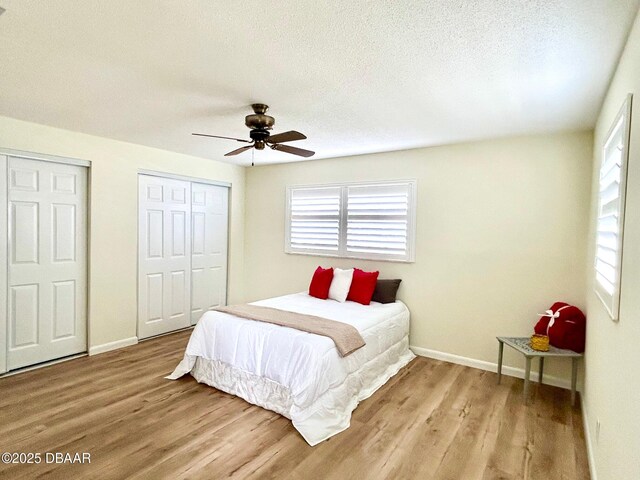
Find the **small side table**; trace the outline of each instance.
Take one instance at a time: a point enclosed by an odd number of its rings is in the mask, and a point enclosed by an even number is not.
[[[572,359],[571,399],[571,404],[575,406],[577,374],[578,366],[578,360],[583,357],[583,353],[578,353],[571,350],[561,349],[551,346],[547,352],[536,351],[530,347],[530,337],[496,337],[499,343],[499,350],[497,374],[498,374],[497,382],[500,383],[501,377],[503,354],[503,349],[505,344],[511,347],[525,356],[526,361],[524,383],[524,401],[527,402],[529,397],[529,390],[531,363],[532,358],[539,357],[539,376],[538,381],[542,385],[543,377],[544,361],[546,357],[564,357]]]

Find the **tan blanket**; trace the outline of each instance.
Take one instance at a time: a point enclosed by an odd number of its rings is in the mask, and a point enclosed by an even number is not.
[[[302,331],[328,337],[333,340],[341,356],[346,356],[365,345],[365,342],[356,328],[349,324],[320,317],[266,307],[247,304],[219,307],[215,310],[252,320],[265,322],[296,329]]]

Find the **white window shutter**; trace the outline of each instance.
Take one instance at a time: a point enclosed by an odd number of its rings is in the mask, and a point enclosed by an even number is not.
[[[339,232],[341,201],[341,189],[337,187],[312,187],[310,188],[289,188],[288,193],[288,200],[289,204],[288,213],[288,232],[287,251],[292,252],[309,253],[320,252],[337,254],[339,250]]]
[[[347,186],[347,222],[346,251],[349,256],[365,256],[371,258],[409,260],[410,255],[409,242],[411,190],[411,183],[399,183],[395,184],[365,185]]]
[[[612,319],[617,320],[619,312],[620,284],[621,276],[621,256],[624,220],[624,206],[626,179],[626,167],[628,151],[628,127],[631,98],[629,97],[616,119],[606,139],[602,152],[602,162],[600,167],[595,260],[595,291],[607,309]]]

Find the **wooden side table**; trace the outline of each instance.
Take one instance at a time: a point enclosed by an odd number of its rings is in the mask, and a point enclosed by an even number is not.
[[[525,403],[529,400],[529,390],[531,362],[534,357],[539,357],[539,376],[538,380],[541,385],[543,380],[544,359],[548,357],[563,357],[572,359],[571,399],[571,404],[575,406],[578,360],[585,355],[571,350],[561,349],[551,346],[547,352],[536,351],[530,347],[530,337],[496,337],[499,343],[499,350],[497,374],[498,374],[497,382],[500,383],[501,377],[503,354],[503,349],[505,344],[511,347],[525,356],[526,362],[525,366],[524,389],[523,395]]]

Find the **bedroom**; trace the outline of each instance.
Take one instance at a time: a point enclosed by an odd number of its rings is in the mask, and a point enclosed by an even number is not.
[[[0,212],[0,359],[0,451],[12,456],[0,469],[0,477],[139,478],[549,478],[638,479],[640,355],[635,347],[640,334],[640,123],[633,119],[640,77],[640,24],[637,1],[502,2],[281,2],[274,4],[215,2],[45,2],[0,0]],[[380,273],[378,279],[401,279],[396,302],[409,310],[407,363],[360,391],[329,438],[307,441],[289,412],[263,408],[205,384],[187,375],[173,381],[165,379],[180,363],[197,321],[227,314],[205,310],[306,292],[317,267]],[[532,384],[526,403],[523,399],[525,359],[510,348],[505,349],[501,384],[497,385],[498,336],[530,336],[539,317],[557,300],[578,306],[587,316],[586,350],[578,371],[578,402],[570,404],[571,361],[550,358],[545,365],[544,385]],[[623,237],[618,253],[616,317],[598,292],[595,267],[601,165],[619,117],[628,125]],[[404,190],[402,259],[348,250],[349,191],[374,187]],[[202,244],[224,253],[197,260],[196,205],[181,209],[184,262],[153,271],[143,255],[174,241],[166,227],[170,207],[148,208],[143,194],[176,195],[177,200],[219,194],[218,232]],[[315,188],[331,191],[336,252],[303,254],[292,241],[291,206]],[[256,103],[266,103],[275,122],[271,134],[300,131],[308,138],[224,156],[247,143],[193,136],[192,132],[250,140],[245,120]],[[64,262],[52,262],[41,278],[27,279],[44,254],[71,255],[42,217],[29,216],[48,200],[57,226],[72,231],[74,278],[44,279]],[[59,200],[32,196],[54,167],[55,188],[66,189],[71,174],[76,222],[66,222]],[[42,343],[47,311],[73,313],[73,334],[62,332],[63,342]],[[331,318],[331,310],[355,309],[365,317],[385,304],[326,299],[308,313]],[[205,288],[207,301],[196,306],[195,270],[217,270]],[[334,362],[339,366],[361,361],[374,342],[363,334],[366,346]],[[233,325],[258,324],[265,332],[298,330],[239,318]],[[10,220],[19,215],[29,218],[18,242]],[[288,154],[282,145],[316,152],[309,158]],[[181,299],[182,311],[167,311],[166,300]],[[236,369],[228,372],[236,389],[245,386]],[[60,301],[69,299],[70,284],[77,289],[68,312]],[[326,344],[328,337],[306,332],[302,337]],[[303,378],[289,355],[278,359]],[[179,286],[172,292],[151,280]]]

